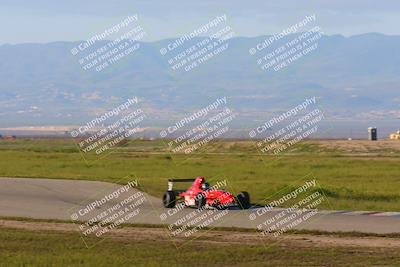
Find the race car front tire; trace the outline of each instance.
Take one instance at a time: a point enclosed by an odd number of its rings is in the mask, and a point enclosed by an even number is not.
[[[200,193],[201,194],[198,194],[195,198],[195,204],[197,209],[201,209],[204,208],[204,207],[206,203],[206,199],[204,195]]]
[[[163,204],[165,208],[174,208],[176,204],[176,197],[175,192],[171,191],[166,191],[163,196]]]
[[[240,192],[240,194],[236,197],[237,203],[241,209],[249,209],[251,205],[250,202],[250,196],[248,192],[242,191],[244,192]]]

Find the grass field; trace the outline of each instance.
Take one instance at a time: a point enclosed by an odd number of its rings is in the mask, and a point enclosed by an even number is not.
[[[320,208],[342,210],[367,210],[400,211],[400,142],[326,141],[306,141],[298,144],[279,156],[258,153],[254,143],[245,141],[238,142],[228,141],[211,142],[206,148],[206,152],[187,155],[170,155],[163,141],[129,141],[125,146],[116,148],[112,153],[101,159],[86,163],[73,140],[67,139],[20,139],[15,141],[0,141],[0,177],[38,177],[95,180],[118,182],[129,174],[137,176],[140,182],[149,193],[158,196],[165,190],[167,178],[193,178],[199,176],[216,179],[227,178],[232,187],[237,191],[250,191],[252,202],[259,203],[279,190],[308,175],[315,177],[330,201],[323,204]]]
[[[270,245],[266,246],[261,243],[254,233],[231,232],[227,235],[212,231],[202,238],[187,243],[179,249],[175,248],[170,240],[159,237],[163,230],[155,228],[125,228],[113,234],[89,249],[85,247],[77,232],[72,231],[73,224],[51,223],[30,223],[1,221],[1,225],[7,222],[7,226],[0,226],[0,267],[25,266],[164,266],[313,266],[400,266],[399,261],[400,253],[398,240],[393,239],[353,237],[349,238],[343,237],[296,235],[287,237],[279,242],[270,241]]]

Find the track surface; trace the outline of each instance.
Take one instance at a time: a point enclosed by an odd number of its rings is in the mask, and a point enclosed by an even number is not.
[[[39,219],[50,219],[71,220],[72,215],[85,208],[87,204],[100,199],[120,189],[121,185],[102,182],[46,179],[16,178],[0,178],[0,216],[7,217],[23,217]],[[352,231],[381,234],[394,233],[400,233],[400,213],[364,214],[354,212],[350,215],[339,212],[327,212],[321,211],[306,221],[297,225],[295,229],[315,230],[335,232],[341,231],[346,232]],[[140,211],[137,215],[129,219],[128,222],[151,224],[171,224],[198,211],[186,207],[180,211],[162,208],[160,199],[144,194],[145,201],[137,207]],[[213,211],[214,221],[207,226],[253,228],[278,214],[281,210],[273,210],[261,216],[257,216],[253,221],[249,219],[251,214],[257,213],[257,208],[248,210]],[[105,211],[138,192],[136,189],[130,188],[128,192],[122,193],[118,198],[112,199],[85,215],[78,220],[88,220]],[[197,214],[196,217],[209,212],[204,211]]]

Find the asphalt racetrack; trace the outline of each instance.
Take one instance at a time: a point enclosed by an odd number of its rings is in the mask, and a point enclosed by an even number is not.
[[[197,210],[191,208],[173,209],[166,209],[162,206],[161,199],[148,195],[133,188],[126,192],[117,191],[123,186],[111,183],[90,181],[22,178],[0,178],[0,217],[22,217],[38,219],[47,219],[72,220],[86,221],[121,203],[122,199],[131,200],[131,204],[137,203],[131,206],[133,215],[126,222],[145,224],[163,224],[170,225],[185,217],[187,218]],[[294,229],[315,230],[334,232],[359,232],[381,234],[400,233],[400,213],[325,211],[319,211],[309,219],[294,227]],[[232,209],[214,211],[213,217],[216,218],[208,227],[228,227],[255,228],[283,210],[281,209],[274,209],[262,214],[256,211],[261,208],[254,208],[247,210]],[[100,200],[116,191],[121,192],[118,198],[109,199],[103,204],[99,204],[95,207],[87,205]],[[199,214],[208,212],[203,210]]]

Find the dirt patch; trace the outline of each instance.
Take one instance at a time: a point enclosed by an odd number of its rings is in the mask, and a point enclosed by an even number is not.
[[[28,230],[37,231],[51,231],[72,232],[77,231],[77,226],[73,224],[65,223],[58,223],[36,222],[30,222],[11,220],[0,220],[0,227],[3,228],[11,228]]]
[[[357,247],[380,248],[400,248],[400,239],[379,237],[342,237],[324,236],[302,235],[298,237],[296,236],[289,237],[290,240],[300,241],[299,244],[308,243],[308,246],[315,246],[338,247],[336,246],[345,247]]]
[[[363,153],[394,152],[400,152],[400,140],[385,140],[379,141],[357,140],[322,140],[320,141],[312,141],[312,142],[328,150],[337,151],[347,153]]]
[[[400,239],[395,238],[375,237],[343,237],[324,235],[298,234],[288,234],[277,237],[263,237],[258,233],[253,232],[217,231],[204,231],[197,233],[190,237],[194,242],[217,243],[222,245],[241,244],[255,245],[261,242],[267,246],[277,244],[284,246],[309,247],[352,247],[375,248],[400,248]],[[181,237],[170,237],[166,228],[126,227],[125,228],[117,229],[108,233],[103,237],[125,241],[129,240],[136,241],[144,240],[149,241],[153,240],[158,242],[162,241],[169,242],[173,241],[178,243],[189,241],[189,238]],[[68,223],[32,222],[9,220],[0,220],[0,228],[17,229],[33,231],[76,232],[78,235],[78,226],[74,224]]]

